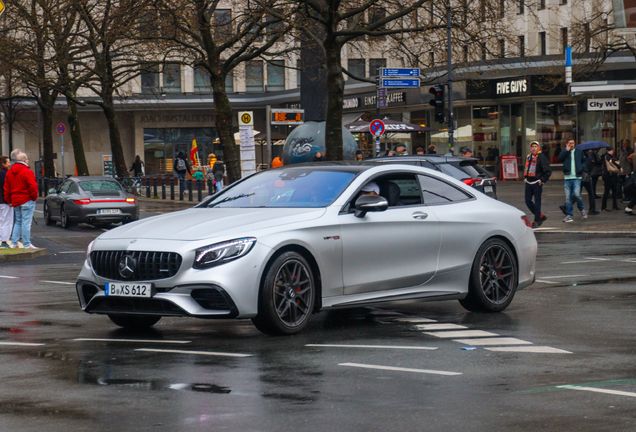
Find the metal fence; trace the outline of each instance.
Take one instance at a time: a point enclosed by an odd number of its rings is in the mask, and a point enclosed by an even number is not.
[[[151,177],[129,177],[121,179],[116,178],[124,190],[135,195],[164,200],[194,201],[196,199],[200,203],[206,196],[215,194],[215,188],[214,181],[210,179],[206,180],[197,180],[189,179],[182,181],[174,177],[155,176]],[[58,189],[64,180],[61,178],[51,178],[44,177],[37,179],[39,188],[39,196],[43,197],[47,195],[50,189]]]

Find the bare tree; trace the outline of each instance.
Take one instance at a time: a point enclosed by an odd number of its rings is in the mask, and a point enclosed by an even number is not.
[[[156,37],[186,49],[186,60],[194,66],[204,68],[210,76],[210,81],[213,92],[216,120],[216,126],[225,157],[229,181],[233,182],[241,177],[240,155],[234,139],[232,107],[226,91],[226,78],[237,66],[260,57],[266,61],[289,52],[290,47],[283,43],[287,27],[282,19],[277,17],[267,17],[266,10],[276,7],[276,0],[266,0],[262,3],[245,1],[236,1],[231,3],[233,9],[225,9],[219,0],[157,0],[165,27]]]

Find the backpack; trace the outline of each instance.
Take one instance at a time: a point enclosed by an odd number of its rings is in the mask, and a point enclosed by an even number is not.
[[[179,157],[177,161],[177,165],[176,167],[178,171],[185,171],[186,169],[186,164],[184,160],[180,158]]]

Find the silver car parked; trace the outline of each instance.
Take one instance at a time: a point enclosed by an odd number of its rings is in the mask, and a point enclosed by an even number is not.
[[[250,318],[259,330],[269,334],[295,334],[304,328],[312,313],[331,308],[355,307],[392,301],[416,299],[429,300],[457,299],[469,311],[500,312],[510,304],[516,291],[534,283],[537,243],[525,213],[491,198],[440,172],[410,165],[326,163],[298,165],[262,172],[236,183],[191,209],[153,217],[103,233],[91,244],[76,285],[81,307],[87,313],[107,314],[115,324],[126,327],[151,326],[163,316],[186,316],[204,318]]]
[[[68,228],[72,225],[80,222],[95,223],[128,223],[139,219],[139,205],[134,196],[125,192],[117,180],[110,177],[85,176],[87,177],[73,177],[66,180],[56,189],[50,189],[44,203],[44,218],[46,225],[52,225],[59,221],[64,228]]]

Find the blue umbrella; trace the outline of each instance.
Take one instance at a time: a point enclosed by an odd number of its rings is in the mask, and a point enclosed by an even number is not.
[[[583,143],[576,146],[577,149],[584,150],[589,150],[593,149],[610,147],[611,146],[606,143],[601,141],[590,141]]]

